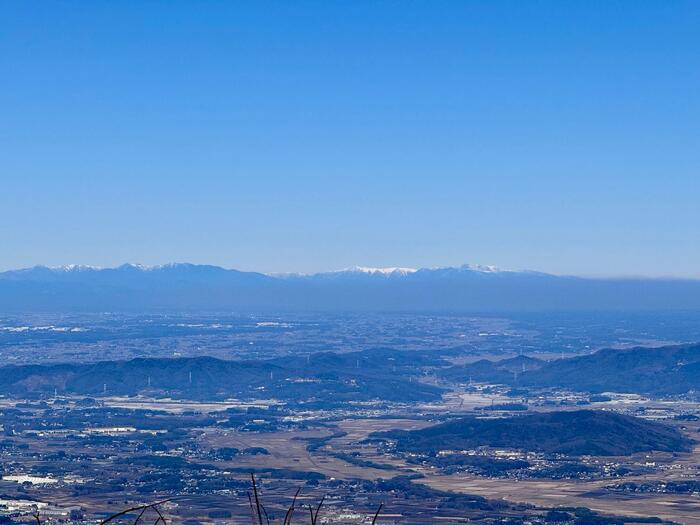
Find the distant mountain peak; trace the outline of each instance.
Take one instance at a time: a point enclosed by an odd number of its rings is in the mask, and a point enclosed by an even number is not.
[[[120,270],[133,270],[146,271],[159,268],[160,267],[154,266],[149,266],[141,264],[135,263],[125,263],[115,268],[115,269]]]
[[[469,264],[464,264],[459,268],[462,270],[472,271],[476,272],[487,273],[497,273],[505,271],[493,265]]]
[[[189,263],[172,262],[158,265],[148,265],[137,263],[125,263],[112,267],[103,267],[91,265],[75,264],[71,264],[56,266],[43,266],[41,265],[17,271],[34,270],[47,270],[58,273],[78,272],[87,271],[137,271],[146,272],[162,270],[177,269],[214,268],[219,268],[219,267],[207,265],[200,265]]]
[[[392,275],[396,274],[401,275],[405,275],[415,273],[418,269],[405,267],[376,267],[355,266],[338,271],[337,273],[361,273],[373,275],[377,274],[386,275]]]
[[[7,273],[39,271],[58,273],[69,273],[91,271],[95,272],[110,271],[138,271],[145,272],[178,269],[182,270],[209,269],[228,270],[225,268],[213,265],[176,262],[156,265],[149,265],[137,263],[124,263],[118,266],[108,267],[80,264],[70,264],[54,266],[37,265],[32,267],[6,271],[1,273]],[[285,277],[304,276],[311,277],[317,275],[350,274],[382,275],[387,276],[404,276],[420,272],[443,270],[471,271],[485,273],[495,273],[504,271],[493,265],[465,264],[458,267],[447,267],[419,268],[396,266],[390,267],[376,267],[357,265],[333,271],[310,273],[270,273],[266,275],[277,277]]]
[[[0,272],[0,312],[163,310],[310,311],[440,311],[459,312],[595,310],[700,310],[700,280],[626,279],[575,278],[534,272],[500,270],[496,267],[468,264],[460,267],[428,268],[355,266],[341,271],[310,274],[272,275],[199,264],[174,263],[157,266],[129,264],[111,268],[71,265],[58,268],[38,267]]]
[[[38,266],[35,268],[46,268],[53,271],[60,272],[71,272],[88,271],[101,270],[102,268],[97,266],[77,264],[69,264],[65,265],[51,267]]]

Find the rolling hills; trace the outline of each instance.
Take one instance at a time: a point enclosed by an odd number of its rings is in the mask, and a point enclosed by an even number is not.
[[[441,388],[411,381],[411,369],[417,361],[411,353],[379,349],[345,354],[320,353],[305,357],[287,357],[269,360],[230,361],[207,357],[183,358],[141,358],[124,361],[107,361],[91,363],[10,366],[0,367],[0,394],[19,396],[49,396],[55,393],[89,395],[145,395],[205,400],[231,397],[292,400],[317,400],[323,402],[365,401],[375,399],[406,402],[440,399]],[[401,375],[396,370],[405,370]]]
[[[623,392],[662,396],[682,394],[700,390],[700,344],[669,346],[658,348],[604,349],[589,355],[557,360],[548,362],[524,357],[498,361],[484,360],[466,365],[445,368],[439,372],[446,379],[465,382],[471,378],[476,381],[492,382],[527,387],[555,387],[596,393],[605,392]]]

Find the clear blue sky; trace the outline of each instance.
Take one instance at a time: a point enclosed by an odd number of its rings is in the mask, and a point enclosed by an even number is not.
[[[16,1],[3,2],[0,12],[0,270],[31,265],[197,262],[264,271],[313,271],[363,265],[440,266],[468,262],[571,274],[700,276],[700,1],[388,1],[249,2],[177,1]]]

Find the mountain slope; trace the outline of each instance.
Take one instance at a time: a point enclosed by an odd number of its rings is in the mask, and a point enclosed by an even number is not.
[[[590,355],[554,361],[536,370],[522,374],[518,379],[519,384],[525,386],[555,386],[584,391],[597,392],[612,391],[659,395],[667,395],[680,394],[700,390],[700,345],[683,345],[658,348],[636,348],[624,350],[605,349]]]
[[[447,380],[465,383],[470,380],[538,388],[555,387],[596,393],[605,392],[617,392],[664,396],[682,394],[700,390],[700,344],[677,345],[658,348],[604,349],[592,354],[548,362],[525,357],[519,357],[498,361],[483,360],[468,364],[448,367],[438,371],[439,375]]]
[[[454,366],[443,369],[438,372],[440,376],[448,380],[460,382],[464,382],[471,380],[479,382],[506,383],[516,380],[519,375],[529,371],[538,369],[546,365],[545,361],[525,356],[518,356],[518,357],[496,361],[492,361],[484,359],[463,365]]]
[[[557,276],[532,272],[499,271],[491,267],[465,266],[458,268],[421,269],[399,268],[357,268],[344,271],[307,275],[272,276],[254,272],[243,272],[204,265],[175,264],[151,268],[129,265],[106,269],[77,266],[55,269],[40,267],[0,273],[0,313],[37,312],[134,311],[318,311],[486,312],[616,310],[700,310],[700,281],[664,279],[591,279]]]
[[[398,451],[434,454],[441,450],[467,450],[482,446],[571,455],[629,455],[633,453],[655,450],[666,451],[690,451],[691,442],[673,427],[633,417],[610,412],[583,410],[580,411],[540,413],[497,419],[481,419],[474,417],[463,418],[415,431],[392,431],[372,435],[376,438],[395,440]]]
[[[229,397],[300,400],[313,399],[323,401],[364,401],[374,399],[405,402],[434,400],[440,398],[442,390],[436,387],[411,381],[409,374],[397,375],[395,370],[416,370],[412,353],[378,349],[344,354],[321,353],[306,357],[287,357],[269,360],[228,361],[209,357],[167,359],[141,358],[124,361],[107,361],[95,363],[7,366],[0,368],[0,394],[20,396],[50,396],[54,394],[111,395],[166,395],[174,398],[193,399],[224,399]]]

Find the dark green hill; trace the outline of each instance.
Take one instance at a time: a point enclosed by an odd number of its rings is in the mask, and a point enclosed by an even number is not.
[[[415,431],[394,431],[375,434],[371,437],[396,440],[397,451],[432,454],[442,450],[462,450],[485,446],[570,455],[629,455],[633,453],[656,450],[663,451],[690,451],[691,441],[686,438],[675,428],[647,420],[605,411],[582,410],[532,414],[499,419],[481,419],[474,417],[463,418]]]

